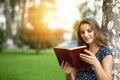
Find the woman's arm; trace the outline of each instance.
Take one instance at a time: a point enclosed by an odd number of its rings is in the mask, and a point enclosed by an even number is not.
[[[109,55],[102,60],[102,64],[98,63],[95,65],[94,66],[95,72],[97,76],[98,80],[112,80],[112,71],[113,59],[112,55]]]
[[[109,55],[107,56],[103,59],[101,65],[100,63],[94,54],[87,50],[84,51],[86,52],[90,55],[80,54],[80,58],[84,61],[94,66],[94,70],[96,74],[98,80],[112,80],[112,71],[113,59],[112,55]]]

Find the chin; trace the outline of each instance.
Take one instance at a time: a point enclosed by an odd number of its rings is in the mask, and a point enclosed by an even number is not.
[[[86,41],[87,44],[91,44],[93,42],[90,41]]]

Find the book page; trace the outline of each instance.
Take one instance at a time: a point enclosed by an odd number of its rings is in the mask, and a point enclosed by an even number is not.
[[[71,50],[83,48],[88,47],[86,46],[76,46],[78,47],[69,48],[69,50]]]
[[[57,46],[54,48],[65,49],[70,49],[66,46]]]

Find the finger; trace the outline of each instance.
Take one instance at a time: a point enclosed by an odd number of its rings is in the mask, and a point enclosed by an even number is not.
[[[64,61],[62,61],[61,66],[62,69],[64,66]]]
[[[69,64],[67,61],[64,66],[65,68],[68,67],[68,63]]]
[[[91,58],[91,56],[84,54],[80,54],[80,58],[82,58],[90,60]]]
[[[84,52],[85,52],[89,55],[93,55],[93,53],[88,50],[85,49]]]
[[[68,62],[68,67],[71,68],[72,67]]]
[[[81,56],[81,60],[86,61],[84,62],[90,63],[88,62],[92,60],[88,59],[88,57],[82,56]]]

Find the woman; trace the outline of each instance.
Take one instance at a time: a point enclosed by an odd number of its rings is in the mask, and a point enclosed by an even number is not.
[[[78,27],[78,46],[87,45],[89,49],[83,51],[87,53],[88,54],[90,55],[82,54],[81,53],[79,57],[84,61],[92,65],[89,67],[85,67],[87,68],[81,69],[81,70],[74,67],[71,67],[69,63],[67,62],[62,61],[61,66],[62,72],[63,70],[66,74],[66,80],[112,80],[112,71],[113,59],[112,52],[107,46],[107,42],[105,41],[105,37],[101,31],[98,25],[98,24],[95,19],[91,18],[87,18],[83,19],[80,23]],[[65,62],[65,66],[64,64]]]

